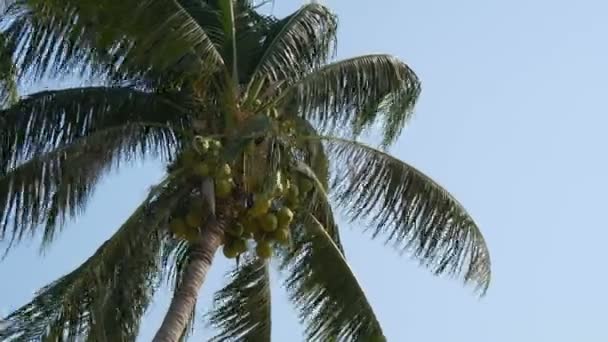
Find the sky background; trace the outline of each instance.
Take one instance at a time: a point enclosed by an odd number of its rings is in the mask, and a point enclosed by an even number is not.
[[[340,16],[339,58],[371,53],[391,53],[403,59],[415,70],[423,82],[423,92],[413,120],[391,152],[430,175],[459,199],[478,222],[490,248],[493,265],[493,280],[486,298],[479,299],[458,281],[435,277],[406,257],[400,257],[377,241],[370,242],[357,226],[342,225],[347,255],[378,316],[389,341],[473,341],[477,342],[546,341],[607,341],[608,303],[605,246],[608,236],[605,221],[608,164],[605,157],[608,96],[608,50],[606,46],[608,2],[601,0],[560,1],[538,0],[489,1],[485,0],[438,1],[388,0],[325,1]],[[36,290],[79,265],[120,225],[161,175],[160,165],[147,161],[105,178],[86,215],[69,225],[44,257],[37,254],[37,243],[27,243],[14,250],[0,266],[0,317],[28,301]],[[301,341],[301,330],[295,313],[288,304],[275,276],[273,312],[274,341]],[[221,287],[229,264],[219,257],[202,291],[195,341],[210,336],[201,314],[211,301],[211,293]],[[168,305],[169,293],[162,290],[144,322],[139,341],[150,341]],[[281,16],[296,9],[303,1],[276,0],[274,13]]]

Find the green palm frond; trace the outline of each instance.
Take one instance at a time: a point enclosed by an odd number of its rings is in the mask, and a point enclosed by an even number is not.
[[[40,77],[48,73],[60,75],[66,69],[85,71],[92,69],[103,74],[119,72],[117,75],[157,73],[171,69],[186,69],[190,72],[196,68],[222,65],[219,54],[205,33],[177,1],[152,0],[138,1],[131,0],[106,2],[75,0],[58,1],[54,0],[14,0],[2,20],[8,27],[5,31],[13,49],[13,56],[18,62],[19,67],[27,77]]]
[[[339,228],[335,222],[334,214],[327,191],[327,187],[323,184],[323,180],[317,177],[315,171],[305,163],[299,162],[295,169],[300,173],[300,177],[305,177],[310,179],[314,185],[314,191],[305,198],[302,208],[306,212],[310,213],[320,221],[323,227],[327,232],[341,253],[345,253],[341,243]]]
[[[223,48],[225,41],[225,36],[222,10],[219,6],[220,0],[203,1],[195,0],[177,0],[181,7],[190,15],[193,20],[207,35],[212,42],[220,55],[225,54]],[[230,58],[225,58],[230,56],[223,55],[224,64],[231,68]]]
[[[466,283],[474,283],[483,295],[487,289],[491,280],[490,256],[482,234],[476,224],[466,210],[454,197],[438,184],[415,168],[388,154],[357,142],[333,137],[322,137],[330,156],[335,157],[335,175],[332,188],[333,196],[339,205],[352,220],[360,220],[368,226],[374,238],[382,236],[390,243],[403,251],[411,251],[418,260],[436,274],[462,275]]]
[[[88,260],[75,270],[39,291],[33,300],[15,311],[5,318],[9,325],[7,329],[0,333],[0,338],[6,339],[17,338],[25,341],[38,340],[53,333],[71,340],[86,336],[95,341],[126,341],[135,340],[141,319],[156,289],[162,246],[166,236],[162,229],[165,225],[169,214],[183,193],[170,177],[154,189],[144,202],[113,236],[102,245]]]
[[[82,88],[39,93],[21,101],[7,110],[0,111],[0,230],[0,240],[10,238],[11,242],[18,241],[27,233],[35,234],[36,228],[44,227],[43,246],[50,242],[57,228],[67,219],[81,213],[101,176],[124,161],[139,157],[159,156],[166,159],[180,146],[174,130],[184,126],[184,117],[174,105],[158,96],[126,89],[92,88]]]
[[[188,260],[190,249],[188,241],[175,239],[165,245],[162,254],[162,267],[164,271],[163,273],[162,280],[166,282],[168,286],[171,285],[174,290],[180,285],[184,270]]]
[[[330,161],[325,151],[325,149],[321,140],[303,139],[289,139],[293,142],[293,146],[303,153],[303,162],[310,167],[323,186],[323,189],[327,190],[329,186],[329,171]],[[309,121],[297,116],[289,116],[288,120],[294,123],[295,130],[298,136],[309,136],[316,137],[320,135],[315,128]]]
[[[271,301],[270,284],[268,264],[258,258],[250,256],[229,273],[230,282],[214,296],[214,307],[208,314],[210,322],[220,332],[210,341],[271,341]]]
[[[331,55],[332,49],[335,45],[337,26],[337,19],[326,7],[316,4],[309,4],[304,6],[298,11],[273,25],[272,31],[268,37],[266,42],[262,48],[264,52],[259,61],[251,77],[250,87],[255,83],[267,81],[271,86],[281,81],[292,81],[300,78],[305,73],[324,64]]]
[[[127,88],[85,87],[41,92],[29,95],[11,107],[0,112],[0,174],[35,156],[69,144],[96,131],[131,123],[139,123],[166,126],[171,125],[175,130],[184,127],[186,117],[183,109],[168,99],[159,95],[134,90]]]
[[[44,229],[42,245],[45,246],[52,241],[58,227],[62,227],[66,220],[81,214],[101,177],[112,169],[118,167],[120,163],[140,158],[158,155],[167,159],[176,151],[177,143],[171,130],[132,124],[96,132],[69,145],[37,156],[17,166],[0,176],[0,240],[20,241],[27,233],[34,235],[39,227]]]
[[[320,68],[309,74],[286,91],[283,100],[290,104],[293,100],[299,107],[299,112],[305,118],[310,120],[325,131],[333,129],[342,130],[355,135],[379,121],[383,124],[383,145],[389,145],[397,138],[406,122],[410,117],[420,91],[420,83],[414,72],[405,64],[392,56],[384,55],[368,55],[336,62]]]
[[[3,34],[0,31],[0,109],[4,108],[8,105],[12,105],[17,99],[18,94],[16,80],[16,69],[7,46],[6,45],[6,40]]]
[[[284,257],[282,268],[288,274],[285,284],[291,300],[297,308],[301,319],[306,325],[306,341],[385,341],[381,327],[363,291],[345,259],[340,247],[332,239],[327,230],[316,217],[307,212],[297,216],[292,229],[294,247]]]
[[[209,72],[213,72],[216,68],[224,65],[225,61],[210,35],[198,21],[194,18],[193,13],[189,12],[188,9],[181,4],[183,1],[174,0],[173,2],[175,3],[181,16],[174,19],[177,23],[183,20],[182,29],[177,31],[179,33],[183,32],[185,40],[190,43],[194,49],[197,63],[193,65],[199,68],[197,69],[193,68],[191,72],[198,73],[204,71]]]
[[[225,65],[224,73],[218,76],[217,82],[222,91],[217,98],[225,98],[224,106],[232,106],[239,96],[241,83],[246,83],[252,68],[251,64],[260,50],[260,46],[267,36],[272,23],[276,22],[275,18],[257,13],[253,4],[247,1],[213,0],[209,1],[187,0],[179,0],[180,4],[189,12],[197,23],[207,34],[221,55]]]

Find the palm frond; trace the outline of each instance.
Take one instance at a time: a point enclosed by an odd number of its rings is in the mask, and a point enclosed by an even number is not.
[[[325,153],[325,149],[321,140],[303,139],[289,139],[293,141],[293,146],[303,153],[303,162],[311,168],[316,176],[323,186],[326,192],[329,186],[329,173],[330,161]],[[294,123],[295,130],[297,134],[296,136],[309,136],[316,137],[320,135],[312,124],[307,120],[294,115],[288,117],[288,120]]]
[[[406,122],[410,117],[420,91],[420,86],[417,76],[407,65],[392,56],[384,55],[368,55],[336,62],[320,68],[309,74],[286,91],[282,101],[289,103],[294,101],[299,108],[298,112],[324,131],[335,130],[356,135],[380,120],[383,125],[382,143],[386,146],[393,142],[399,135]]]
[[[271,341],[271,333],[270,282],[268,264],[256,257],[249,256],[242,264],[238,265],[230,273],[230,282],[215,295],[213,309],[207,314],[212,326],[220,331],[210,341]]]
[[[137,91],[127,88],[85,87],[50,91],[44,91],[27,96],[14,105],[0,112],[0,174],[35,156],[69,144],[95,131],[130,123],[141,123],[168,126],[179,129],[185,126],[185,111],[168,99],[159,95]]]
[[[296,216],[292,229],[294,247],[284,258],[282,264],[283,271],[288,274],[285,284],[290,298],[298,310],[302,321],[306,324],[306,340],[311,341],[385,341],[381,327],[355,276],[348,265],[341,250],[332,239],[327,230],[315,216],[306,212]]]
[[[235,3],[236,37],[238,56],[239,84],[243,86],[243,93],[247,94],[247,84],[250,82],[252,74],[264,52],[264,45],[268,43],[272,35],[276,33],[275,26],[280,21],[276,17],[258,11],[259,4],[255,5],[248,1],[238,1]],[[250,96],[243,96],[242,99],[246,99]],[[254,96],[249,99],[254,99]]]
[[[466,283],[473,283],[483,295],[490,284],[491,274],[491,265],[489,253],[483,237],[478,227],[466,210],[451,194],[430,178],[415,168],[388,154],[357,142],[334,137],[322,137],[329,154],[336,159],[332,188],[332,193],[337,203],[353,221],[362,221],[368,226],[373,238],[384,236],[387,243],[391,243],[404,252],[409,251],[425,266],[429,268],[436,274],[462,275]]]
[[[10,52],[6,45],[6,40],[3,33],[0,32],[0,109],[8,105],[12,105],[16,100],[18,95],[16,80],[16,69],[11,57]]]
[[[275,23],[262,48],[264,52],[259,61],[251,77],[250,86],[258,82],[268,82],[269,86],[281,81],[289,81],[301,78],[306,73],[324,64],[331,55],[332,49],[335,45],[337,26],[337,18],[325,7],[318,4],[307,4],[293,14]]]
[[[298,177],[304,177],[309,179],[312,183],[314,188],[313,192],[308,194],[304,200],[302,208],[308,212],[314,213],[315,216],[320,219],[326,229],[342,253],[343,251],[338,227],[334,221],[334,216],[328,193],[330,186],[329,182],[330,180],[330,160],[327,155],[322,140],[319,135],[317,130],[306,120],[300,117],[289,114],[285,116],[285,123],[293,124],[295,131],[295,137],[283,134],[279,136],[279,140],[289,152],[288,155],[291,171],[299,174]],[[275,160],[274,164],[280,163],[280,160]],[[270,159],[274,156],[269,155]]]
[[[167,180],[153,190],[145,201],[112,237],[108,240],[84,263],[72,272],[40,290],[32,301],[13,312],[6,319],[9,328],[0,333],[0,338],[9,340],[13,338],[26,341],[42,339],[53,332],[70,340],[88,336],[89,340],[102,341],[126,341],[135,340],[141,319],[155,291],[160,264],[160,253],[166,234],[164,230],[168,215],[184,192],[171,179]]]
[[[106,2],[71,0],[63,1],[43,0],[15,0],[1,22],[8,26],[5,31],[13,49],[12,54],[24,76],[28,78],[39,78],[47,74],[58,75],[67,70],[80,70],[81,74],[91,70],[96,74],[138,75],[156,72],[157,77],[164,70],[191,72],[196,68],[222,65],[222,61],[209,38],[177,1],[152,0],[138,1],[133,0]]]
[[[125,161],[138,157],[169,157],[179,145],[175,131],[184,125],[183,115],[169,102],[157,96],[125,89],[91,88],[83,88],[39,93],[0,113],[0,222],[0,239],[10,238],[11,242],[20,240],[28,232],[34,234],[37,227],[44,227],[43,246],[50,242],[57,228],[67,219],[81,213],[101,176]]]
[[[171,158],[178,144],[172,130],[134,124],[130,124],[100,131],[79,140],[67,146],[34,157],[0,175],[0,240],[9,239],[11,243],[20,241],[27,233],[34,235],[39,228],[43,228],[42,247],[48,245],[54,238],[57,228],[61,228],[66,221],[82,213],[102,176],[122,163],[138,158],[157,156],[167,159]]]
[[[302,207],[304,211],[310,213],[320,221],[323,228],[325,229],[340,252],[344,254],[344,250],[341,244],[340,232],[335,220],[333,211],[328,193],[327,187],[319,177],[318,178],[314,169],[313,169],[305,163],[299,162],[295,168],[298,173],[300,173],[300,177],[305,177],[310,179],[314,186],[314,191],[304,199],[305,202]]]
[[[162,261],[163,269],[162,280],[168,284],[166,285],[171,285],[174,290],[178,288],[180,284],[186,264],[187,264],[190,251],[190,243],[184,240],[174,239],[165,245],[162,254]]]

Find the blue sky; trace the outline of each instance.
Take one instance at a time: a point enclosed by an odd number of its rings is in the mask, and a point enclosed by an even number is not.
[[[494,275],[488,295],[480,301],[457,281],[433,277],[414,262],[383,247],[380,241],[369,242],[359,227],[343,225],[347,255],[381,321],[389,341],[473,341],[477,342],[544,341],[607,341],[608,333],[604,328],[608,303],[604,243],[608,238],[603,215],[605,211],[608,167],[605,157],[608,93],[607,2],[599,0],[562,1],[536,0],[487,1],[481,0],[441,1],[415,1],[401,0],[351,1],[326,1],[340,16],[339,57],[382,52],[393,54],[408,62],[422,79],[423,93],[412,122],[391,152],[427,173],[453,193],[479,222],[491,251]],[[80,264],[118,227],[161,174],[160,165],[151,162],[137,165],[105,178],[86,215],[68,226],[53,247],[43,257],[36,254],[36,243],[22,245],[0,264],[0,315],[26,302],[37,289]],[[277,282],[274,290],[273,336],[276,341],[298,341],[301,329]],[[165,290],[151,308],[142,329],[141,341],[149,341],[158,325],[170,299]],[[220,258],[204,287],[199,308],[208,307],[212,292],[220,287],[228,264]],[[276,0],[275,12],[281,15],[295,9],[302,1]],[[199,314],[197,338],[210,336]]]

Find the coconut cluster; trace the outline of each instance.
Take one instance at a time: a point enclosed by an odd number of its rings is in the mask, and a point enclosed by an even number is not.
[[[218,199],[225,199],[229,197],[235,188],[235,184],[232,174],[232,170],[229,164],[221,161],[220,155],[222,147],[220,140],[198,138],[194,140],[193,148],[185,150],[181,155],[178,164],[182,167],[187,170],[190,176],[200,179],[207,177],[212,177],[214,181],[215,195]],[[198,238],[201,226],[207,213],[205,204],[201,198],[190,199],[190,200],[185,210],[181,210],[181,215],[175,215],[169,224],[169,228],[175,237],[193,242]]]
[[[225,228],[223,254],[228,258],[235,258],[251,249],[255,249],[256,254],[260,257],[266,259],[271,257],[274,244],[289,245],[291,238],[290,228],[296,211],[303,197],[313,189],[314,185],[309,179],[281,170],[261,177],[273,177],[260,181],[248,180],[240,170],[234,172],[231,166],[220,159],[222,143],[212,139],[196,139],[193,151],[184,151],[181,162],[188,165],[193,177],[213,177],[217,202],[231,207],[228,217],[223,217]],[[170,223],[170,228],[176,237],[190,241],[196,240],[205,214],[203,202],[194,199],[183,216],[174,218]],[[260,185],[253,186],[245,183],[255,183]]]

